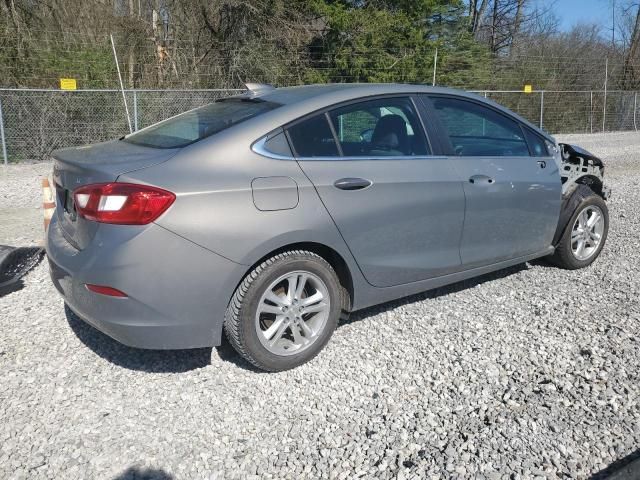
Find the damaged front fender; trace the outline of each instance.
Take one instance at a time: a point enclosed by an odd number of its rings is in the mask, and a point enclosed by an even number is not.
[[[585,185],[606,200],[610,195],[610,189],[604,183],[604,172],[605,168],[601,159],[580,147],[571,144],[559,143],[560,152],[559,167],[561,176],[563,197],[567,198],[574,192],[579,185]]]
[[[604,165],[602,160],[582,148],[570,144],[558,143],[559,149],[555,149],[555,159],[561,175],[563,201],[558,223],[553,241],[554,247],[558,243],[572,216],[583,200],[594,193],[606,200],[610,197],[610,190],[604,183]]]

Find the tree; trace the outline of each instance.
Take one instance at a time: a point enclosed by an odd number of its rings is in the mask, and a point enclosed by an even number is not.
[[[622,25],[624,30],[626,26],[626,35],[623,33],[623,40],[625,44],[626,50],[624,57],[623,77],[621,83],[621,88],[626,89],[634,89],[638,87],[640,79],[637,72],[637,67],[638,57],[640,53],[640,6],[633,4],[623,8],[623,12],[632,12],[635,8],[635,14],[626,17],[633,19],[633,23],[630,22]]]

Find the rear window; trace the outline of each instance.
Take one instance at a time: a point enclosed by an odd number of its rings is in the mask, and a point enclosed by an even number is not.
[[[135,144],[156,148],[181,148],[249,119],[276,108],[281,105],[276,103],[262,100],[258,98],[231,98],[219,100],[213,103],[166,120],[127,137],[123,141]]]

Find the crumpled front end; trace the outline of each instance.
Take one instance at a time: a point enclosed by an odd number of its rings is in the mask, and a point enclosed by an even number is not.
[[[607,200],[611,194],[610,188],[604,184],[604,174],[605,168],[602,160],[589,152],[577,146],[563,143],[559,143],[558,161],[561,175],[563,197],[567,197],[571,195],[579,185],[587,185],[595,192]]]

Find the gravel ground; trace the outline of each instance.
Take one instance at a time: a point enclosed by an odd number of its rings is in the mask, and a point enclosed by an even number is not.
[[[0,166],[0,244],[20,246],[34,245],[42,242],[43,232],[42,192],[41,181],[43,176],[51,176],[52,168],[52,163],[37,163],[35,164],[22,164],[5,166]]]
[[[640,443],[640,319],[639,292],[640,169],[638,133],[570,137],[606,160],[608,182],[612,187],[610,235],[600,260],[586,270],[568,272],[536,262],[356,313],[338,328],[330,344],[313,362],[289,372],[268,375],[254,371],[226,345],[216,349],[168,352],[142,351],[124,347],[83,323],[68,311],[50,283],[44,263],[26,278],[25,287],[0,299],[0,478],[305,478],[468,478],[485,479],[588,478],[616,461],[637,454]],[[49,172],[49,166],[13,166],[0,174],[0,213],[10,207],[34,210],[40,201],[38,174]],[[0,222],[0,241],[36,241],[39,231],[29,224],[20,229]]]

